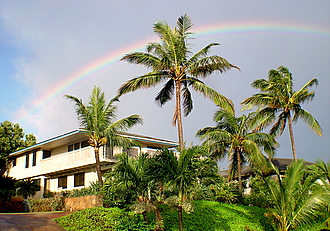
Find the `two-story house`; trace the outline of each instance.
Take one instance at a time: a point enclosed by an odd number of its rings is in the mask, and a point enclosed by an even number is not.
[[[46,140],[24,149],[15,152],[9,155],[13,161],[13,165],[9,172],[9,176],[19,179],[32,179],[38,182],[40,190],[35,196],[41,198],[45,192],[57,192],[63,190],[77,189],[89,186],[91,182],[96,182],[97,176],[95,166],[95,157],[93,148],[89,145],[86,133],[82,130],[74,130],[74,131]],[[116,162],[116,155],[125,151],[131,156],[135,156],[141,153],[148,153],[152,154],[161,148],[173,148],[179,145],[178,143],[166,140],[144,136],[134,134],[124,133],[120,135],[138,141],[141,147],[133,147],[128,150],[123,150],[118,147],[111,149],[105,146],[100,149],[100,156],[101,170],[106,171],[112,168]]]

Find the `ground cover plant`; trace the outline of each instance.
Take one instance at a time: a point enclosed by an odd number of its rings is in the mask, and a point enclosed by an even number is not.
[[[189,214],[183,212],[184,220],[184,230],[270,230],[268,231],[274,230],[272,226],[268,224],[266,219],[263,215],[266,210],[261,208],[236,204],[229,204],[207,201],[196,201],[194,204],[194,211]],[[115,208],[91,208],[76,212],[70,215],[55,219],[55,221],[59,224],[66,230],[148,230],[152,230],[154,226],[154,223],[150,222],[150,226],[145,224],[141,215],[135,215],[131,212],[127,212],[123,209]],[[164,223],[164,230],[178,230],[177,215],[177,211],[165,205],[161,207]],[[154,221],[154,213],[149,213],[149,221]]]

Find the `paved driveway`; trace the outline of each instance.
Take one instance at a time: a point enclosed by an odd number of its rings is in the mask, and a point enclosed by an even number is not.
[[[66,215],[70,214],[70,212],[55,212],[53,213],[32,213],[0,214],[0,231],[63,231],[65,230],[56,223],[52,219]]]

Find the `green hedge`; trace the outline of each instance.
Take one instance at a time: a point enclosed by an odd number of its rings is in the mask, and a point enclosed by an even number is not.
[[[119,230],[137,230],[146,231],[154,228],[144,223],[142,218],[140,215],[136,215],[130,212],[127,212],[122,209],[118,208],[109,208],[97,207],[95,208],[90,208],[75,212],[67,216],[62,217],[54,219],[58,224],[62,226],[65,230],[69,231],[84,230],[88,231]]]

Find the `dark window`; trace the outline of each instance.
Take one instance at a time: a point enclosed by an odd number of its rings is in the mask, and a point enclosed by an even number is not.
[[[81,142],[81,148],[84,148],[90,146],[89,142],[88,141],[88,140]]]
[[[58,177],[58,187],[62,187],[63,189],[67,188],[67,176],[61,176],[63,177]]]
[[[39,192],[41,189],[40,190],[41,182],[40,178],[36,179],[33,179],[32,182],[34,183],[39,187],[38,190]]]
[[[73,150],[73,144],[69,145],[68,146],[68,152],[74,151]]]
[[[74,150],[78,150],[80,147],[80,143],[75,143],[74,146]]]
[[[36,166],[36,152],[33,152],[32,155],[32,166]]]
[[[43,159],[50,158],[51,156],[51,151],[49,150],[43,150]]]
[[[78,174],[74,174],[74,187],[83,186],[84,186],[85,177],[85,173],[76,173]]]
[[[25,168],[28,168],[29,166],[29,154],[26,154],[25,163]]]
[[[12,161],[12,165],[13,167],[16,166],[17,162],[17,158],[15,156]]]

